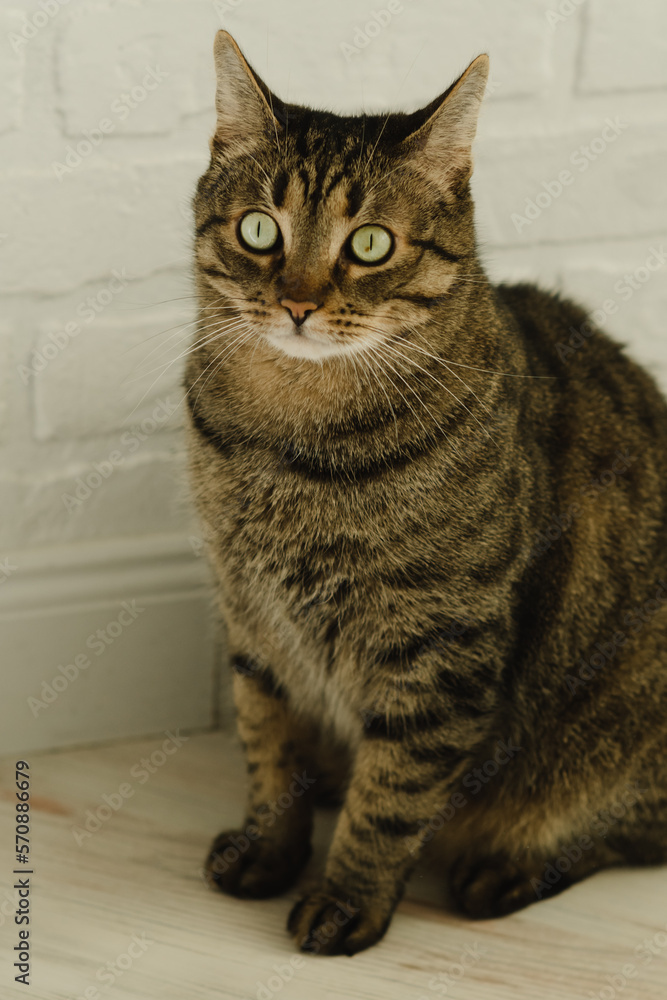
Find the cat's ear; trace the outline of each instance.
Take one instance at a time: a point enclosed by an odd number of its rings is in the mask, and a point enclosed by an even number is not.
[[[423,166],[445,186],[456,187],[468,180],[472,171],[472,144],[475,137],[479,113],[487,82],[489,69],[489,57],[485,54],[478,56],[444,94],[425,109],[428,116],[425,122],[404,141],[405,149],[418,153]]]
[[[275,139],[282,131],[282,124],[274,112],[281,113],[283,106],[245,60],[237,44],[228,32],[220,29],[215,36],[214,57],[217,81],[215,102],[217,115],[216,131],[211,140],[211,151],[239,151],[254,143],[260,135],[272,135]]]

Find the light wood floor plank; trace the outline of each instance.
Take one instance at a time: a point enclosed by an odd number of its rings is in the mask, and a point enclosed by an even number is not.
[[[443,996],[464,1000],[588,1000],[602,991],[602,1000],[664,1000],[667,996],[667,869],[604,871],[558,897],[501,920],[470,923],[443,908],[444,888],[428,870],[416,875],[383,943],[353,959],[298,956],[283,927],[296,890],[283,899],[256,902],[238,901],[208,891],[200,876],[201,862],[213,834],[241,820],[245,772],[236,742],[224,733],[191,735],[143,784],[130,772],[162,745],[165,737],[31,756],[33,805],[32,988],[13,985],[10,951],[15,942],[14,918],[4,917],[0,997],[26,996],[35,1000],[76,1000],[97,984],[99,1000],[242,1000],[275,997],[286,1000],[435,1000]],[[0,838],[4,902],[13,867],[13,760],[3,760]],[[80,847],[71,831],[126,781],[135,791]],[[95,980],[99,968],[125,954],[134,936],[145,941],[145,951],[112,983]],[[315,853],[309,872],[320,866],[336,815],[324,811],[318,818]],[[637,973],[612,994],[608,977],[620,976],[629,962]],[[656,952],[648,962],[635,951],[648,938]],[[287,983],[278,977],[294,957],[301,963]],[[475,952],[461,978],[459,960],[468,948]]]

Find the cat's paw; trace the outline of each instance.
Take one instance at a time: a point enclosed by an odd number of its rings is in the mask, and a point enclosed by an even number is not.
[[[301,951],[325,955],[354,954],[367,948],[376,943],[386,931],[392,914],[373,900],[351,900],[344,891],[337,891],[330,885],[306,895],[294,905],[288,919],[287,928]]]
[[[212,844],[204,869],[206,879],[209,884],[221,891],[238,897],[253,898],[265,898],[281,894],[293,885],[309,857],[311,850],[309,843],[301,843],[297,846],[286,846],[275,838],[263,836],[251,840],[246,831],[234,830],[221,833]]]
[[[464,856],[454,866],[451,877],[451,886],[455,901],[462,913],[474,919],[488,919],[504,916],[539,900],[530,879],[531,873],[526,866],[503,855],[483,857]]]

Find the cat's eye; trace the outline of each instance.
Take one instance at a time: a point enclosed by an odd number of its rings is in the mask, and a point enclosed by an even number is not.
[[[349,242],[349,249],[352,256],[358,261],[365,264],[377,264],[385,260],[390,254],[393,248],[393,238],[390,232],[382,226],[372,224],[362,226],[351,235]]]
[[[276,247],[280,238],[280,231],[274,219],[264,212],[254,211],[248,213],[241,219],[238,230],[240,240],[247,249],[259,253],[266,252]]]

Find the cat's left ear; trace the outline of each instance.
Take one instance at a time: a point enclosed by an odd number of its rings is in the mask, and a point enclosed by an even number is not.
[[[277,138],[284,130],[279,116],[284,115],[284,105],[269,89],[245,59],[235,41],[227,31],[218,30],[214,45],[214,56],[217,82],[216,95],[217,120],[215,133],[211,140],[211,152],[241,151],[254,143],[263,136]]]
[[[406,151],[418,153],[422,165],[446,187],[457,187],[468,180],[472,172],[472,144],[475,137],[480,109],[487,82],[489,69],[489,58],[485,53],[476,58],[446,92],[424,110],[428,115],[427,120],[402,143]]]

